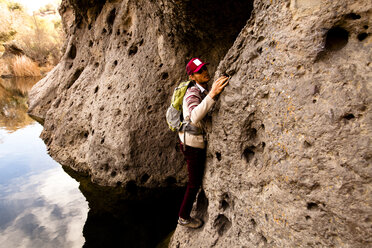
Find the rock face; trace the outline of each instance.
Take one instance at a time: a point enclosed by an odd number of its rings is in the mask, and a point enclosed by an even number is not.
[[[185,172],[181,155],[177,150],[177,137],[167,129],[164,116],[173,89],[179,81],[186,79],[184,66],[191,57],[200,57],[210,62],[210,72],[215,72],[215,77],[227,71],[232,77],[230,83],[219,99],[208,129],[208,156],[203,186],[193,212],[206,222],[202,229],[190,231],[182,227],[177,228],[170,245],[175,247],[369,247],[372,242],[372,201],[371,197],[372,159],[372,114],[371,31],[372,7],[369,1],[273,0],[257,1],[170,1],[74,1],[62,1],[60,9],[69,38],[64,56],[58,66],[34,87],[30,95],[30,113],[44,120],[42,137],[56,160],[78,171],[89,174],[94,182],[105,185],[154,187],[185,183]]]
[[[182,159],[178,152],[177,135],[169,130],[165,120],[165,111],[168,106],[173,88],[182,80],[186,80],[185,65],[192,56],[201,56],[211,62],[211,68],[215,68],[231,46],[249,16],[252,6],[252,2],[238,1],[234,4],[221,2],[216,7],[206,8],[214,1],[207,1],[201,4],[195,1],[181,3],[153,1],[63,1],[60,10],[68,36],[66,52],[61,61],[52,72],[35,87],[30,95],[30,114],[44,120],[44,129],[42,137],[50,149],[50,154],[59,162],[76,170],[89,173],[94,181],[103,185],[124,185],[128,183],[151,187],[185,181],[185,172]],[[217,12],[225,13],[228,17],[224,15],[213,15]]]

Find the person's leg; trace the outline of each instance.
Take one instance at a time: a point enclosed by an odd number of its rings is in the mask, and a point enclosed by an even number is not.
[[[187,186],[183,201],[180,208],[179,215],[182,219],[190,219],[190,215],[192,208],[194,202],[199,188],[201,185],[204,171],[204,167],[206,156],[206,150],[204,149],[194,148],[186,145],[186,151],[183,151],[183,144],[181,144],[181,149],[184,155],[185,159],[187,163],[189,180]]]

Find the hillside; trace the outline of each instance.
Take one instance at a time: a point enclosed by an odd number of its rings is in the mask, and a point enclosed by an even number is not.
[[[58,63],[62,54],[62,45],[64,41],[64,35],[62,29],[61,18],[57,11],[57,6],[50,4],[30,14],[24,6],[15,2],[7,0],[0,0],[0,75],[7,76],[40,76],[40,69],[42,74],[50,70]]]

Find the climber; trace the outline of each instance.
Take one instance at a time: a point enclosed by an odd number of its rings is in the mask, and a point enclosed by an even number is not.
[[[204,172],[204,165],[206,157],[206,149],[205,122],[204,118],[215,103],[216,98],[223,90],[228,83],[228,77],[224,76],[219,77],[212,85],[211,89],[208,93],[208,83],[211,78],[207,69],[207,63],[205,63],[198,58],[193,58],[187,63],[186,70],[192,84],[187,90],[183,100],[182,109],[184,119],[190,121],[191,125],[201,131],[196,134],[195,132],[179,131],[180,147],[182,152],[187,163],[188,173],[188,179],[189,179],[183,201],[180,208],[178,222],[180,225],[192,228],[200,228],[203,224],[202,220],[190,217],[191,210],[198,191],[201,185]]]

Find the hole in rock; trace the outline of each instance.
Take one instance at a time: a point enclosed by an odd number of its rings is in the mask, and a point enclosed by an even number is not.
[[[93,45],[93,41],[90,40],[89,43],[89,47],[92,47]]]
[[[119,109],[117,109],[114,114],[114,116],[117,116],[121,115],[121,110]]]
[[[340,27],[335,27],[331,29],[327,32],[325,47],[325,49],[332,51],[336,51],[341,49],[346,46],[346,45],[348,42],[349,32],[344,29]]]
[[[347,119],[345,120],[350,120],[356,117],[351,113],[349,113],[345,115],[341,118]]]
[[[222,200],[220,204],[220,205],[222,209],[222,210],[226,210],[229,206],[229,204],[226,200]]]
[[[313,89],[313,95],[315,95],[320,93],[320,86],[319,85],[315,85]]]
[[[143,46],[142,45],[144,41],[144,39],[141,39],[138,43],[139,46]]]
[[[112,9],[107,17],[107,19],[106,20],[109,27],[111,29],[115,19],[116,15],[116,9],[114,9],[116,8]]]
[[[366,33],[361,33],[360,35],[359,33],[357,37],[359,41],[363,41],[366,37],[367,39],[368,34]]]
[[[368,25],[364,25],[363,27],[364,29],[368,29],[370,27]]]
[[[112,176],[110,177],[114,177],[118,174],[117,173],[116,171],[112,171],[110,175]]]
[[[308,148],[312,146],[310,142],[309,144],[309,142],[305,140],[303,144],[305,148]]]
[[[221,153],[220,152],[216,152],[216,157],[218,161],[221,161]]]
[[[80,76],[84,69],[85,68],[80,68],[78,69],[77,69],[68,82],[66,87],[67,87],[68,90],[77,80]]]
[[[61,102],[61,98],[58,98],[53,104],[54,107],[57,108],[58,108]]]
[[[102,35],[107,33],[107,32],[106,28],[103,28],[102,31]]]
[[[254,157],[255,153],[253,150],[255,148],[254,146],[250,146],[250,147],[245,148],[243,154],[243,156],[246,162],[249,163],[252,158]]]
[[[138,49],[139,48],[135,45],[132,45],[128,50],[128,55],[131,56],[135,55],[137,53]]]
[[[175,184],[177,182],[176,178],[172,177],[173,176],[168,176],[165,180],[165,182],[167,186],[171,186]]]
[[[118,62],[116,59],[113,63],[114,66],[117,66]]]
[[[97,93],[99,89],[99,87],[97,85],[94,91],[94,93]]]
[[[251,220],[250,218],[251,225],[252,223],[253,228],[255,228],[257,224],[256,225],[256,221],[252,218]]]
[[[361,18],[361,16],[359,14],[351,13],[346,16],[346,17],[350,19],[356,20]]]
[[[88,137],[89,133],[90,132],[86,131],[84,133],[83,131],[83,135],[86,139]]]
[[[103,144],[105,142],[105,138],[102,138],[100,143]]]
[[[266,38],[262,36],[261,36],[257,39],[257,43],[258,43],[264,40]],[[271,43],[270,44],[271,46]]]
[[[257,130],[254,128],[249,128],[247,131],[247,132],[246,136],[250,139],[255,139],[255,138],[257,135]]]
[[[94,65],[96,69],[99,65],[99,64],[97,61]]]
[[[310,216],[305,216],[305,218],[308,222],[311,218]]]
[[[220,208],[224,210],[224,211],[230,206],[229,202],[228,202],[230,198],[228,193],[224,193],[221,197],[220,206]]]
[[[71,59],[75,59],[77,52],[76,48],[74,44],[72,44],[70,48],[68,53],[68,57]]]
[[[307,203],[307,209],[310,210],[316,210],[320,207],[317,206],[319,205],[313,202],[309,202],[311,203]]]
[[[164,73],[163,72],[161,76],[162,80],[163,80],[167,79],[169,75],[167,74],[169,73],[165,72]]]
[[[214,226],[217,230],[218,235],[221,236],[227,232],[231,226],[232,225],[231,223],[225,215],[221,214],[219,214],[216,219],[214,223]]]
[[[142,175],[140,180],[142,184],[146,183],[150,177],[147,173],[146,173]]]

